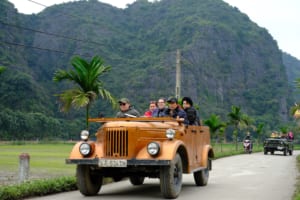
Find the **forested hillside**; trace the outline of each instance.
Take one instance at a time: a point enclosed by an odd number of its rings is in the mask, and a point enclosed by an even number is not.
[[[295,80],[300,78],[300,61],[296,58],[287,53],[283,53],[282,56],[284,65],[285,65],[287,73],[288,78],[288,82],[292,90],[293,97],[295,100],[295,102],[299,102],[300,100],[300,89],[298,88],[296,88]]]
[[[67,83],[59,84],[52,82],[54,72],[58,69],[71,69],[70,60],[75,54],[87,59],[99,54],[104,60],[106,65],[112,66],[112,71],[102,78],[106,88],[117,98],[129,97],[137,109],[144,112],[150,100],[155,100],[159,97],[175,96],[175,70],[177,49],[181,51],[182,85],[181,96],[190,96],[200,108],[201,119],[207,118],[212,114],[219,114],[224,120],[232,105],[240,106],[244,112],[255,119],[257,123],[265,123],[267,129],[273,129],[290,121],[289,108],[294,103],[288,83],[287,73],[282,60],[282,54],[276,43],[267,30],[257,26],[244,14],[220,0],[163,0],[153,3],[143,0],[139,0],[124,9],[119,9],[95,0],[79,1],[52,6],[37,15],[22,15],[6,0],[1,0],[0,5],[0,65],[7,68],[0,76],[0,109],[0,139],[67,138],[74,138],[84,126],[84,110],[72,110],[69,114],[61,113],[55,95],[73,86]],[[107,102],[99,99],[92,109],[92,116],[97,116],[99,111],[108,116],[114,116],[115,112]]]

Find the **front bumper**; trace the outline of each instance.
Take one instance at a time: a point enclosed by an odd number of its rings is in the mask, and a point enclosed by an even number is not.
[[[286,147],[282,146],[270,146],[272,147],[268,146],[265,146],[264,148],[269,151],[274,150],[272,151],[277,151],[275,150],[279,151],[283,151]]]
[[[171,162],[171,160],[143,160],[129,159],[131,160],[127,160],[127,166],[169,166]],[[85,165],[94,165],[99,166],[99,160],[101,160],[97,158],[95,159],[66,159],[66,164],[70,164]]]

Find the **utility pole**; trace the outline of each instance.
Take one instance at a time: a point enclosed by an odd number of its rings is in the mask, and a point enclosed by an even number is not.
[[[181,54],[180,56],[180,51],[181,50],[177,49],[176,60],[176,86],[175,91],[176,97],[178,100],[181,96],[181,69],[180,60]]]

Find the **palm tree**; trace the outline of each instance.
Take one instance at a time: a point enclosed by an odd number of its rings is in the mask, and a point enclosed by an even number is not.
[[[71,63],[74,69],[75,70],[64,71],[66,70],[59,70],[55,72],[53,79],[55,82],[59,82],[63,80],[67,80],[72,82],[77,85],[77,87],[67,90],[62,93],[57,95],[62,103],[62,111],[68,112],[72,106],[78,109],[82,107],[86,107],[86,128],[89,129],[89,124],[88,120],[89,116],[89,110],[92,102],[96,100],[100,96],[105,99],[109,100],[115,106],[115,100],[113,96],[103,86],[103,84],[99,77],[110,70],[112,68],[109,66],[104,66],[104,63],[100,57],[96,56],[92,59],[90,63],[77,56],[71,59]]]
[[[228,114],[229,120],[228,124],[234,126],[233,137],[234,135],[236,146],[236,150],[238,149],[238,145],[237,147],[238,141],[238,131],[246,126],[250,125],[248,119],[249,117],[241,112],[241,108],[233,105],[231,108],[232,109],[230,113]]]
[[[220,129],[221,128],[226,126],[226,124],[220,120],[220,116],[213,114],[212,114],[209,119],[205,120],[204,123],[205,125],[209,126],[210,130],[210,133],[211,131],[213,137],[217,135],[216,134]]]
[[[225,123],[220,120],[220,116],[213,114],[212,114],[209,119],[205,120],[204,123],[205,125],[209,126],[212,136],[213,137],[217,136],[219,140],[224,136],[225,126],[226,128],[226,123]],[[222,142],[220,142],[221,146],[221,153],[222,151]]]
[[[258,144],[260,144],[261,139],[263,131],[264,125],[263,123],[259,123],[257,126],[256,131],[258,135]]]

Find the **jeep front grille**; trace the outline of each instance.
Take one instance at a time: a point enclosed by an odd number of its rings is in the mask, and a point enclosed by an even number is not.
[[[111,157],[119,157],[128,156],[128,130],[121,128],[108,128],[106,131],[105,136],[106,134],[106,156]]]

